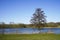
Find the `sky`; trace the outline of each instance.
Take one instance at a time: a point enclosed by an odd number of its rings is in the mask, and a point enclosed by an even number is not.
[[[33,15],[31,15],[35,12],[36,8],[41,8],[44,12],[47,17],[46,18],[47,22],[60,22],[60,0],[0,0],[0,22],[4,22],[8,24],[8,23],[12,22],[16,23],[20,23],[29,24],[30,22],[30,20]]]

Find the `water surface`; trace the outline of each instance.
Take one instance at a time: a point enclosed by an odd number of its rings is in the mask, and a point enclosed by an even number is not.
[[[37,28],[33,29],[34,28],[6,28],[3,30],[4,29],[0,29],[0,33],[4,32],[6,34],[11,34],[9,33],[17,34],[15,33],[22,34],[30,34],[35,33],[39,33],[39,31]],[[42,28],[40,31],[41,32],[46,32],[50,31],[56,34],[60,34],[60,28]]]

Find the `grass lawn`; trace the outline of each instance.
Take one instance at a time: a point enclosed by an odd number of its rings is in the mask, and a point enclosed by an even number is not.
[[[60,40],[60,34],[6,34],[2,36],[0,33],[0,40]]]

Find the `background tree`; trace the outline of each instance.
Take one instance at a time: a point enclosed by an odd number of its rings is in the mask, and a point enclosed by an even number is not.
[[[58,27],[58,24],[54,22],[51,22],[47,23],[48,27]]]
[[[35,11],[35,13],[34,13],[32,18],[30,22],[34,25],[34,27],[39,29],[40,31],[40,28],[45,26],[46,25],[46,21],[45,17],[47,17],[43,14],[45,14],[44,11],[41,10],[41,8],[37,8]]]
[[[19,24],[18,24],[20,28],[26,28],[26,24],[21,24],[23,23]]]
[[[56,22],[56,23],[58,26],[59,28],[60,26],[60,22]]]

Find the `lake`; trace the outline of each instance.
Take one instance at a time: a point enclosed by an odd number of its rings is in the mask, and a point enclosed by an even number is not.
[[[50,31],[56,34],[60,34],[60,28],[43,28],[39,31],[36,27],[35,29],[31,28],[5,28],[4,31],[5,34],[29,34],[42,32],[46,32]],[[0,35],[3,31],[2,28],[1,30],[0,28]]]

